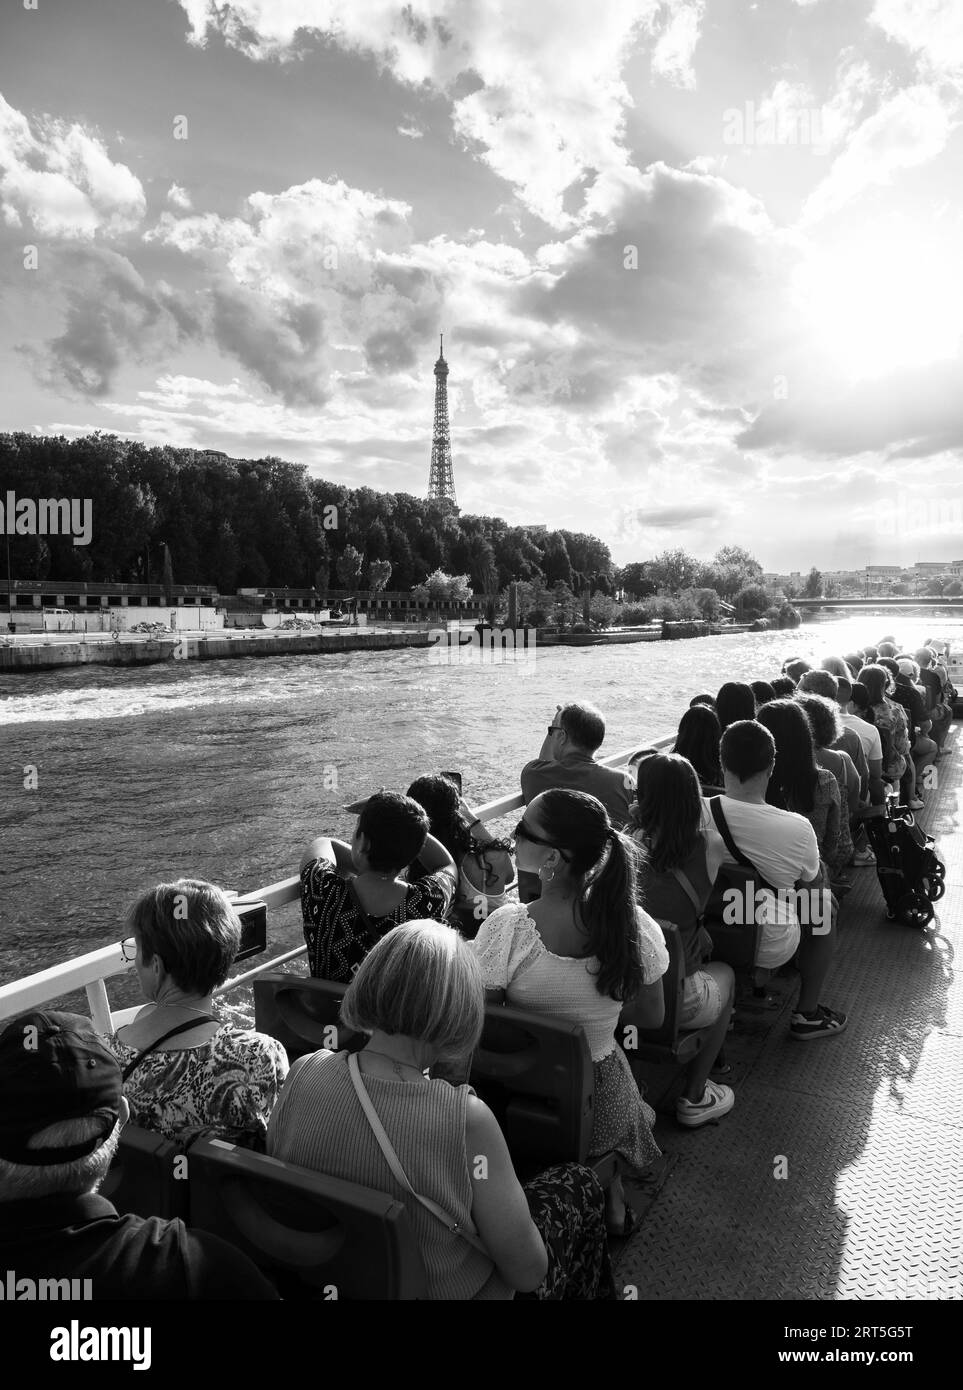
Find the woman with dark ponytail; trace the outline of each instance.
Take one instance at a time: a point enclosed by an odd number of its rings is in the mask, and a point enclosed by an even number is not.
[[[531,801],[515,831],[518,869],[539,875],[542,896],[529,904],[511,903],[497,910],[483,923],[475,943],[489,1000],[565,1018],[584,1027],[595,1067],[595,1118],[590,1154],[593,1158],[614,1151],[620,1156],[622,1169],[642,1174],[660,1155],[650,1128],[656,1116],[643,1102],[615,1032],[623,1004],[638,996],[634,1013],[641,1027],[659,1027],[664,1009],[661,979],[669,963],[661,928],[638,906],[638,848],[614,829],[600,800],[581,792],[552,788]],[[606,1221],[611,1231],[622,1234],[631,1224],[619,1174],[607,1192]]]

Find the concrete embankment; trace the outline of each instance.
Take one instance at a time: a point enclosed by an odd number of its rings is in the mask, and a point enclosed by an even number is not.
[[[429,636],[423,632],[342,631],[334,633],[294,634],[179,634],[155,639],[123,636],[118,640],[20,640],[15,638],[0,647],[0,672],[29,672],[82,665],[135,666],[161,663],[171,660],[202,661],[404,648],[430,646]]]

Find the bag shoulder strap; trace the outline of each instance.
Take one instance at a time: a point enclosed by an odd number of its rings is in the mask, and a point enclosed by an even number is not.
[[[702,904],[692,882],[682,869],[673,868],[671,872],[688,898],[693,908],[697,918],[701,921],[704,914]]]
[[[456,1222],[440,1205],[418,1193],[410,1183],[393,1146],[378,1116],[362,1079],[357,1054],[353,1053],[348,1056],[348,1070],[362,1109],[393,1175],[404,1189],[446,1226],[450,1233],[458,1235],[490,1260],[490,1255],[476,1233]]]
[[[763,887],[771,887],[752,861],[737,846],[732,836],[731,831],[721,806],[721,798],[715,797],[708,802],[715,823],[733,859],[740,865],[751,870],[758,884]]]
[[[201,1015],[198,1022],[193,1020],[177,1025],[166,1032],[148,1046],[138,1053],[124,1069],[122,1075],[122,1080],[125,1084],[129,1076],[139,1065],[145,1057],[154,1052],[164,1042],[177,1035],[199,1026],[199,1022],[220,1022],[215,1015]]]
[[[721,797],[712,797],[708,803],[716,826],[728,850],[737,863],[754,870],[755,867],[745,854],[737,846],[733,838],[726,818],[721,806]]]

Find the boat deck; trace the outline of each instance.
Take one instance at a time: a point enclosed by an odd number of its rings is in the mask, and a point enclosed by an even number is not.
[[[946,867],[946,892],[929,927],[921,932],[887,921],[875,869],[852,869],[854,886],[842,905],[837,956],[824,991],[825,1002],[851,1015],[844,1035],[803,1045],[789,1038],[788,1027],[797,976],[774,976],[767,1003],[748,998],[739,1004],[727,1051],[737,1105],[723,1121],[690,1132],[677,1127],[661,1069],[653,1069],[649,1098],[661,1109],[655,1135],[667,1157],[665,1179],[655,1198],[629,1188],[630,1202],[645,1214],[641,1226],[616,1256],[617,1285],[635,1285],[638,1298],[660,1300],[772,1300],[963,1299],[963,983],[953,969],[963,933],[963,778],[960,725],[955,725],[945,746],[954,753],[939,760],[939,790],[930,791],[919,821],[935,838]]]

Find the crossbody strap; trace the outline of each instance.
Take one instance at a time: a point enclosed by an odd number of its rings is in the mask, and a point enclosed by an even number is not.
[[[199,1022],[219,1022],[215,1015],[201,1015],[198,1021],[192,1020],[173,1027],[136,1055],[124,1069],[122,1075],[122,1081],[126,1082],[130,1074],[137,1068],[144,1058],[155,1051],[162,1043],[179,1034],[199,1026]]]
[[[394,1177],[417,1201],[446,1226],[450,1233],[458,1235],[490,1260],[491,1257],[477,1233],[456,1222],[440,1205],[418,1193],[411,1185],[387,1134],[376,1112],[362,1079],[357,1054],[350,1054],[348,1058],[349,1073],[363,1111]]]
[[[721,806],[721,797],[712,797],[708,803],[716,826],[732,857],[740,865],[752,871],[758,883],[764,887],[771,887],[753,863],[739,848],[736,844]]]
[[[687,896],[700,923],[704,915],[702,905],[698,895],[691,881],[682,869],[673,868],[671,872]]]

